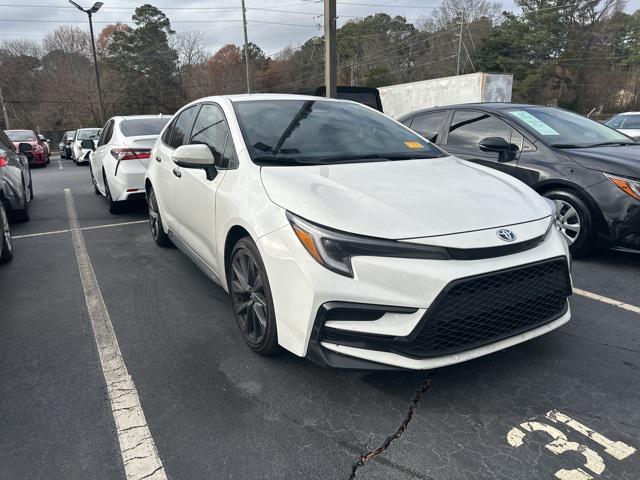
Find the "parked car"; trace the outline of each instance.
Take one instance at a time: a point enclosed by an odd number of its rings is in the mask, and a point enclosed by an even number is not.
[[[6,134],[12,142],[16,149],[27,157],[29,165],[46,167],[48,163],[47,155],[44,148],[33,130],[5,130]],[[22,143],[22,147],[18,146]]]
[[[566,110],[550,107],[501,103],[456,105],[414,112],[398,120],[457,157],[504,172],[517,178],[556,203],[558,227],[576,255],[585,255],[597,246],[636,249],[640,249],[640,146],[624,135],[595,121]]]
[[[50,151],[51,153],[50,144],[50,140],[45,138],[43,134],[38,134],[37,137],[39,141],[39,143],[43,148],[45,152],[46,159],[46,163],[49,164],[50,162]]]
[[[101,133],[101,128],[83,128],[76,131],[71,146],[71,158],[77,166],[78,165],[89,162],[89,155],[96,146]]]
[[[637,141],[640,141],[640,112],[626,112],[614,116],[604,122],[604,124],[621,132]]]
[[[29,164],[26,156],[16,149],[13,143],[6,134],[0,131],[0,201],[3,205],[5,213],[11,221],[29,221],[29,204],[33,196],[33,186]],[[28,143],[19,143],[22,151],[32,146]],[[7,229],[8,224],[3,223]]]
[[[4,202],[0,198],[0,264],[6,263],[12,260],[13,256],[13,251],[12,240],[8,218]]]
[[[146,180],[151,235],[159,246],[176,245],[210,277],[230,293],[237,323],[247,345],[261,355],[275,352],[278,346],[326,365],[359,368],[391,368],[428,369],[464,361],[511,346],[555,329],[571,318],[567,298],[571,292],[568,246],[554,225],[554,204],[508,175],[454,158],[387,116],[355,102],[294,95],[260,94],[204,98],[184,106],[166,127],[152,150]]]
[[[97,147],[90,156],[90,171],[95,193],[106,196],[109,211],[114,214],[119,212],[122,205],[125,201],[145,198],[144,179],[151,149],[162,129],[172,117],[165,115],[143,115],[137,116],[113,117],[107,122],[97,143]],[[90,140],[85,140],[85,147],[91,148]]]
[[[72,154],[72,146],[73,140],[75,136],[76,130],[71,130],[73,131],[68,131],[64,134],[59,146],[60,148],[60,155],[62,159],[70,159]]]

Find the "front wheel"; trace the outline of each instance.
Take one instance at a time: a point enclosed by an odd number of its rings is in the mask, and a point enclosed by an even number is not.
[[[584,201],[573,192],[566,190],[554,190],[545,193],[544,196],[554,201],[556,205],[556,214],[555,225],[569,245],[571,253],[576,256],[583,256],[594,250],[596,235],[595,220],[590,209]]]
[[[265,355],[273,354],[278,350],[275,314],[271,292],[266,270],[257,247],[249,237],[244,237],[237,242],[233,250],[228,271],[229,288],[236,321],[247,345],[258,354]]]
[[[13,257],[13,253],[12,242],[7,214],[5,208],[4,203],[0,199],[0,264],[9,262]]]

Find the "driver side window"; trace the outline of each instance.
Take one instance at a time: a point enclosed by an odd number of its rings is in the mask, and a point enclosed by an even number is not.
[[[228,126],[224,114],[219,106],[214,104],[204,104],[201,108],[194,124],[190,144],[203,144],[208,146],[214,158],[214,164],[217,169],[229,169],[232,163],[230,160],[231,152],[229,154],[231,145],[226,145],[232,141]]]

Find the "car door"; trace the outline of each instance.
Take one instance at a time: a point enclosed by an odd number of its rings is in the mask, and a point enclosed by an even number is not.
[[[232,144],[226,119],[221,107],[214,103],[203,103],[200,108],[194,123],[189,144],[203,144],[208,146],[213,155],[216,173],[213,179],[208,179],[206,173],[203,169],[198,169],[178,167],[180,174],[174,181],[174,201],[176,216],[180,225],[179,235],[198,256],[215,272],[220,273],[216,261],[215,222],[216,192],[225,175],[228,162],[225,158],[225,147],[228,142]]]
[[[479,110],[460,110],[454,111],[447,133],[446,140],[442,146],[446,151],[459,158],[493,168],[518,177],[517,166],[524,137],[504,121],[487,112]],[[480,141],[489,137],[500,137],[511,145],[509,152],[500,153],[482,150],[480,146]]]
[[[188,143],[198,105],[194,105],[179,112],[165,130],[157,147],[153,161],[158,162],[156,172],[154,189],[164,224],[175,233],[180,234],[180,219],[176,216],[175,207],[175,194],[176,184],[182,174],[181,169],[172,161],[172,155],[176,148]]]
[[[446,126],[446,122],[449,112],[445,110],[441,111],[435,111],[422,113],[415,116],[410,119],[410,122],[403,122],[413,130],[433,143],[441,143],[443,136],[443,130]]]
[[[103,129],[96,148],[97,149],[90,154],[90,162],[91,170],[99,189],[104,192],[104,177],[102,173],[106,155],[111,155],[109,143],[113,134],[115,119],[110,119]]]

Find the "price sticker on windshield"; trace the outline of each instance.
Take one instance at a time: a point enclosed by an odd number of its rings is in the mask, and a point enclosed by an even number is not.
[[[412,141],[405,141],[404,143],[408,148],[413,149],[421,149],[425,147],[419,142],[413,141]]]
[[[528,112],[524,111],[511,111],[510,114],[524,122],[535,130],[542,135],[561,135],[551,127]]]

